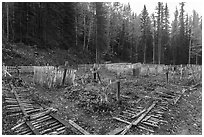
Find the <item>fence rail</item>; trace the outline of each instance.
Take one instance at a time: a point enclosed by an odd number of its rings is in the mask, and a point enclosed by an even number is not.
[[[33,73],[34,71],[34,66],[3,66],[3,70],[2,68],[3,72],[5,70],[10,73],[19,73],[17,72],[22,73]]]
[[[65,71],[65,67],[44,66],[17,66],[19,67],[13,66],[2,66],[2,72],[3,76],[6,76],[9,72],[10,74],[15,73],[32,73],[34,74],[33,79],[34,82],[40,84],[40,85],[50,87],[48,88],[55,87],[61,85],[62,85],[63,79],[64,79],[64,85],[65,83],[67,85],[74,84],[76,70],[72,68],[67,67],[66,70],[67,68],[66,74],[64,74]],[[166,68],[167,69],[165,65],[149,64],[145,64],[137,63],[133,64],[129,63],[112,63],[110,64],[99,64],[99,67],[103,67],[109,70],[109,71],[116,72],[122,74],[133,74],[133,68],[139,69],[139,75],[150,74],[161,74],[165,73]],[[201,78],[202,76],[202,66],[198,65],[188,65],[184,66],[180,65],[176,65],[177,71],[182,74],[185,75],[193,74],[196,77]],[[78,70],[82,69],[89,70],[93,67],[93,64],[81,64],[83,65],[78,65]],[[64,78],[64,75],[66,76],[65,79]],[[172,69],[173,71],[173,66]]]
[[[42,66],[44,67],[39,66],[35,66],[34,69],[34,77],[33,79],[34,83],[39,84],[42,86],[45,86],[49,88],[53,87],[60,86],[63,84],[68,85],[74,84],[75,74],[76,70],[74,69],[67,69],[67,72],[66,70],[58,67],[50,66]],[[64,78],[64,83],[63,81]],[[66,75],[65,73],[66,71]]]
[[[19,67],[13,66],[3,66],[2,68],[2,72],[3,76],[6,76],[9,72],[9,74],[18,73],[22,74],[23,73],[33,73],[33,82],[37,84],[40,84],[41,86],[45,86],[49,88],[59,86],[63,84],[67,85],[74,84],[75,74],[76,70],[71,68],[67,68],[66,74],[64,74],[65,70],[66,69],[58,67],[50,66],[17,66]],[[64,78],[64,83],[62,83],[63,79]],[[65,78],[63,77],[65,76]]]

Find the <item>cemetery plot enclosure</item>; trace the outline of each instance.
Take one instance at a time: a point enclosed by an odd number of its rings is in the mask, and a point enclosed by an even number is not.
[[[62,84],[65,68],[58,71],[55,67],[49,66],[42,67],[38,66],[27,67],[29,71],[20,66],[18,71],[14,71],[8,67],[4,67],[3,72],[4,73],[2,90],[3,98],[3,134],[73,134],[82,134],[86,135],[91,134],[100,135],[125,134],[129,135],[148,134],[201,134],[202,125],[201,110],[202,105],[201,94],[202,83],[201,82],[201,66],[177,66],[177,70],[173,71],[172,67],[168,66],[169,70],[169,82],[166,81],[166,66],[158,65],[130,64],[100,64],[98,71],[100,78],[100,82],[98,78],[94,79],[94,71],[92,71],[93,65],[79,65],[77,70],[66,68],[65,82]],[[138,71],[135,76],[133,69]]]

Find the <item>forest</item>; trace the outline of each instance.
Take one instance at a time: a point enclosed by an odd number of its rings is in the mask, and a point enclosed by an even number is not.
[[[180,64],[202,64],[202,17],[194,10],[190,16],[185,11],[185,3],[183,2],[179,3],[179,7],[170,10],[175,10],[173,21],[170,22],[168,3],[158,2],[154,13],[149,13],[145,5],[141,13],[134,13],[129,4],[114,2],[55,2],[4,2],[2,5],[2,36],[3,43],[23,43],[28,46],[35,47],[39,49],[60,49],[67,50],[71,49],[82,52],[89,55],[96,63],[100,63],[104,61],[121,62],[129,62],[133,63],[137,62],[153,64],[171,64],[175,65]]]

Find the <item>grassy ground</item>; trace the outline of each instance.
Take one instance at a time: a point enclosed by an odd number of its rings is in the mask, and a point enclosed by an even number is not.
[[[3,44],[2,53],[2,59],[5,64],[6,65],[10,66],[19,65],[28,65],[26,66],[34,65],[32,66],[39,65],[48,65],[46,64],[53,65],[64,65],[65,61],[69,61],[69,65],[72,65],[85,63],[89,63],[93,61],[89,54],[84,52],[80,50],[79,51],[70,49],[69,50],[53,49],[38,49],[34,47],[28,46],[21,43],[17,43],[19,44]]]
[[[124,127],[126,124],[117,121],[111,118],[115,116],[128,106],[132,106],[134,101],[138,99],[138,96],[142,96],[149,95],[155,90],[159,87],[168,90],[182,90],[181,85],[185,85],[189,82],[187,79],[179,80],[178,78],[173,82],[171,79],[168,86],[165,81],[165,75],[151,76],[143,76],[137,77],[127,76],[127,80],[121,84],[121,94],[128,95],[132,97],[131,99],[126,99],[122,98],[122,103],[119,105],[114,102],[115,96],[116,87],[112,86],[108,92],[110,93],[108,97],[111,102],[108,106],[101,106],[101,108],[97,108],[96,103],[92,101],[96,100],[96,92],[95,88],[101,86],[96,84],[91,83],[80,86],[75,86],[72,90],[64,88],[49,89],[32,84],[32,76],[25,75],[21,77],[27,82],[29,86],[33,86],[35,88],[28,92],[29,97],[38,102],[55,108],[58,110],[58,114],[66,121],[70,119],[74,120],[78,124],[83,128],[92,134],[96,134],[103,135],[119,127]],[[202,134],[202,111],[201,88],[203,87],[199,87],[195,90],[186,92],[176,105],[172,105],[166,113],[165,111],[165,119],[169,123],[160,127],[154,134],[164,135],[173,134],[178,135],[183,134],[187,135],[191,134],[195,135]],[[9,132],[9,128],[15,125],[13,122],[7,120],[5,115],[3,115],[4,122],[3,127],[3,134],[13,134]],[[111,79],[115,79],[115,75],[105,70],[101,70],[100,72],[102,79],[104,83]],[[131,128],[131,130],[126,134],[150,134],[142,132],[135,128]],[[84,73],[82,70],[77,72],[78,77]],[[146,102],[141,102],[139,105]]]

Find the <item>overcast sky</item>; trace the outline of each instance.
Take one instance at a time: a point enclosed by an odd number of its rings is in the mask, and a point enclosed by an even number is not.
[[[120,2],[127,3],[129,2],[132,10],[138,14],[140,14],[144,7],[144,3],[146,6],[147,10],[149,14],[150,15],[156,11],[155,9],[159,1],[153,0],[126,0],[120,0]],[[204,0],[187,0],[183,2],[186,2],[184,7],[185,13],[186,14],[192,15],[193,11],[192,13],[193,9],[194,9],[198,12],[199,16],[202,16],[202,12],[204,7]],[[171,22],[174,18],[174,13],[177,7],[178,10],[180,10],[180,6],[179,3],[183,1],[173,0],[167,0],[165,1],[160,1],[164,3],[164,4],[167,3],[169,9],[170,17]]]
[[[170,14],[170,20],[172,21],[174,18],[174,14],[176,7],[176,5],[179,11],[180,7],[179,3],[183,1],[186,2],[184,7],[185,13],[185,14],[187,13],[190,15],[192,15],[192,12],[194,8],[198,13],[201,17],[203,12],[204,6],[204,0],[164,0],[166,1],[162,0],[57,0],[59,1],[53,0],[0,0],[0,1],[11,2],[42,2],[40,1],[49,2],[117,2],[128,3],[129,1],[132,10],[138,14],[140,14],[145,4],[149,14],[150,15],[154,12],[158,2],[163,2],[164,4],[167,3],[168,5],[169,10]]]

